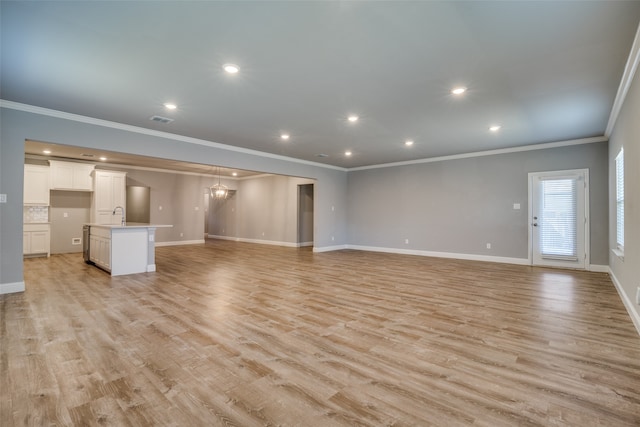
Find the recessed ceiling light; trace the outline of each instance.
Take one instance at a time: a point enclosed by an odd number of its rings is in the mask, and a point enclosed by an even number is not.
[[[465,87],[455,87],[451,92],[452,94],[457,95],[463,94],[468,89]]]
[[[414,141],[412,140],[406,140],[405,143],[406,146],[412,146],[414,143]]]
[[[232,175],[233,176],[235,177],[239,174],[237,172],[233,172]]]
[[[223,67],[224,71],[225,71],[230,74],[236,74],[238,73],[240,69],[237,65],[233,64],[225,64]]]
[[[345,156],[349,157],[350,156],[352,155],[352,152],[350,151],[345,151]]]
[[[320,158],[326,158],[330,156],[327,154],[322,153],[315,155]]]
[[[360,118],[356,115],[352,115],[348,116],[348,121],[353,123],[358,121],[359,119]]]
[[[102,161],[106,161],[107,159],[107,157],[101,156],[99,159]]]
[[[499,125],[494,125],[490,127],[489,126],[489,130],[493,132],[496,132],[501,129],[501,126]]]
[[[51,154],[51,150],[43,150],[43,153],[47,155]]]
[[[290,136],[289,134],[284,133],[282,134],[281,135],[281,139],[284,140],[289,140]]]
[[[166,103],[165,102],[164,107],[169,110],[173,110],[177,109],[177,105],[176,105],[172,103]]]

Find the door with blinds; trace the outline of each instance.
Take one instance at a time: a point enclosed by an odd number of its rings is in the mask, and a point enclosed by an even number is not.
[[[585,269],[589,265],[588,254],[589,229],[588,224],[588,169],[533,173],[529,173],[530,221],[530,248],[532,265]]]

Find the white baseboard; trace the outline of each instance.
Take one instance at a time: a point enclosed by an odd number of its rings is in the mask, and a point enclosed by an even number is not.
[[[306,247],[313,246],[314,244],[313,240],[308,242],[302,242],[297,244],[298,247]]]
[[[24,292],[25,290],[25,285],[24,280],[20,282],[8,283],[0,284],[0,295],[2,294],[6,294]]]
[[[635,306],[629,298],[625,292],[622,286],[615,275],[611,269],[609,269],[608,272],[625,307],[638,333],[640,334],[640,314]]]
[[[314,247],[313,250],[314,253],[318,253],[325,252],[343,250],[348,249],[347,245],[333,245],[335,246],[318,247]]]
[[[147,268],[146,271],[149,272],[155,272],[156,270],[156,264],[150,264],[146,266],[148,267]]]
[[[216,235],[209,234],[205,237],[209,238],[223,240],[235,241],[239,241],[239,239],[235,237],[228,236]]]
[[[588,267],[588,271],[596,272],[609,273],[610,270],[608,265],[598,265],[590,264]]]
[[[195,240],[176,241],[162,242],[156,242],[155,245],[156,247],[167,246],[190,245],[195,244],[204,244],[206,240],[202,239],[199,239]]]
[[[530,265],[529,259],[521,258],[501,257],[459,253],[453,253],[430,251],[403,249],[354,245],[346,245],[348,249],[399,254],[423,256],[456,259],[478,261],[524,265]]]
[[[209,234],[208,236],[209,238],[234,241],[246,243],[251,243],[268,245],[288,247],[299,247],[299,243],[277,241],[257,239],[253,239],[234,237],[214,235]]]

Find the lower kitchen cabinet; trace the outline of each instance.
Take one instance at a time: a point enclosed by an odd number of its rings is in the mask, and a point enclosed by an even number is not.
[[[111,270],[111,235],[110,230],[100,229],[92,227],[89,239],[89,258],[91,262],[104,269],[110,272]]]
[[[48,257],[50,254],[50,224],[23,224],[23,255],[45,255]]]

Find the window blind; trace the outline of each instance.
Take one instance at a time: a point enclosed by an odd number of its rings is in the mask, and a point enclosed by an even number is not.
[[[541,195],[542,199],[540,215],[538,222],[540,229],[540,237],[541,255],[551,257],[563,257],[577,258],[577,183],[577,179],[551,179],[541,181],[542,190]]]
[[[624,156],[623,149],[621,149],[615,160],[616,164],[616,241],[618,248],[622,250],[624,247]]]

